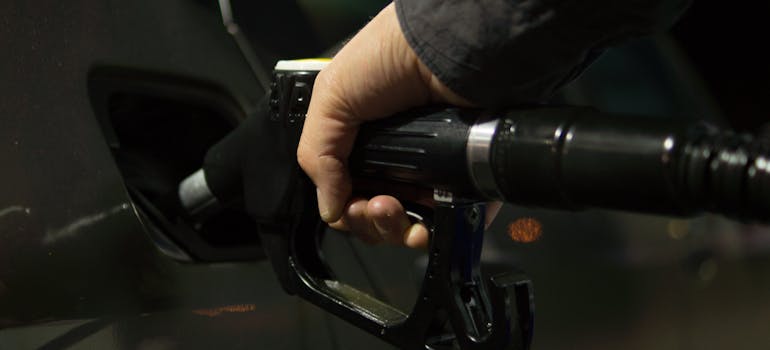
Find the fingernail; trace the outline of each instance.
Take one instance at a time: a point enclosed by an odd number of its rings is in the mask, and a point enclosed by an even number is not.
[[[330,209],[325,197],[322,192],[318,187],[317,190],[317,199],[318,204],[319,214],[321,218],[324,222],[329,223],[333,221],[331,215]]]
[[[415,223],[410,226],[404,238],[404,244],[409,247],[414,248],[424,248],[427,244],[427,238],[428,238],[425,234],[425,229],[420,223]]]

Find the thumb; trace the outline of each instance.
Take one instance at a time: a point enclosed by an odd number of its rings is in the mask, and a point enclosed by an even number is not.
[[[324,83],[327,75],[322,70],[318,75],[297,151],[297,158],[300,166],[311,179],[317,188],[319,213],[323,221],[330,223],[337,221],[342,215],[344,207],[351,194],[351,181],[347,166],[347,160],[352,148],[358,129],[358,124],[346,107],[339,99],[334,97],[333,88]]]
[[[317,158],[314,168],[313,175],[309,174],[317,188],[318,208],[322,220],[328,223],[333,223],[341,218],[345,204],[350,197],[352,191],[350,178],[344,158],[338,156],[328,155],[322,155]]]

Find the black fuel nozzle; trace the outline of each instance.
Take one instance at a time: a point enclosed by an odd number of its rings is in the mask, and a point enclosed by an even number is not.
[[[708,125],[667,119],[603,113],[592,108],[547,106],[496,111],[440,107],[415,109],[362,126],[349,162],[352,176],[412,184],[468,199],[498,200],[519,205],[571,210],[602,208],[677,216],[690,216],[709,211],[747,222],[767,222],[770,218],[770,141]],[[255,213],[262,220],[279,214],[278,204],[287,190],[286,176],[272,176],[281,173],[257,165],[262,158],[283,159],[282,167],[295,167],[294,155],[307,102],[298,107],[276,107],[276,95],[288,94],[283,98],[308,100],[313,77],[292,78],[292,85],[299,83],[304,92],[298,93],[290,88],[278,89],[263,104],[263,112],[248,119],[235,131],[208,152],[203,168],[181,183],[178,195],[190,213],[204,213],[210,208],[243,196],[246,176],[251,180],[250,191],[259,191],[265,200],[258,204]],[[285,130],[281,133],[272,130],[277,124]],[[268,140],[263,143],[254,147],[255,139]],[[262,187],[253,181],[264,181]]]
[[[500,200],[515,204],[574,210],[593,207],[685,216],[709,211],[748,221],[770,222],[770,149],[767,141],[706,126],[667,120],[605,114],[590,108],[542,106],[495,111],[438,107],[412,110],[361,127],[350,161],[351,175],[392,182],[410,183],[433,190],[436,204],[431,231],[428,268],[419,300],[411,312],[403,312],[335,279],[322,257],[317,240],[325,225],[320,225],[314,187],[296,163],[296,151],[316,69],[275,69],[271,94],[264,99],[260,112],[248,118],[239,128],[208,152],[203,168],[179,185],[181,205],[194,216],[240,198],[256,222],[266,253],[283,288],[400,348],[421,349],[452,342],[465,349],[528,349],[531,340],[533,303],[531,284],[525,276],[513,273],[482,280],[479,265],[483,224],[479,224],[486,200]]]
[[[770,218],[770,142],[744,134],[737,134],[705,124],[635,116],[606,114],[586,107],[536,107],[495,112],[452,108],[427,109],[405,112],[395,118],[379,121],[362,127],[350,162],[352,174],[390,181],[407,182],[440,189],[467,198],[483,198],[521,205],[572,210],[599,208],[682,216],[710,212],[745,221],[767,222]]]

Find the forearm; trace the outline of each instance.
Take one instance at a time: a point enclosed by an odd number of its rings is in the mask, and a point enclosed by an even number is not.
[[[396,6],[400,24],[406,38],[421,60],[442,82],[455,92],[479,105],[491,106],[538,102],[572,79],[606,47],[628,38],[652,33],[666,29],[687,6],[689,0],[647,0],[625,1],[603,0],[584,1],[568,0],[535,0],[525,1],[503,0],[396,0]]]

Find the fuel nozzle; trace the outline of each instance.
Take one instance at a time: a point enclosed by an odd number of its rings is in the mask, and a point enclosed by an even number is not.
[[[362,125],[349,163],[352,176],[419,185],[457,198],[495,200],[521,205],[561,209],[603,208],[681,216],[687,216],[707,211],[743,220],[764,222],[770,220],[770,149],[768,141],[702,124],[655,118],[609,114],[585,107],[539,107],[487,110],[446,107],[430,107],[410,110],[388,118]],[[317,70],[278,64],[271,94],[263,103],[262,111],[246,120],[237,130],[209,151],[203,168],[181,183],[179,193],[183,204],[192,212],[199,212],[218,203],[225,203],[242,194],[248,182],[262,181],[265,201],[280,201],[287,185],[280,180],[287,176],[278,169],[253,170],[262,157],[279,154],[286,157],[287,168],[296,169],[295,151]],[[248,147],[251,138],[282,138],[273,149]],[[274,125],[280,125],[283,134],[275,135]],[[274,208],[263,212],[265,217],[279,210]]]
[[[316,71],[284,63],[274,72],[272,89],[257,112],[207,153],[203,167],[179,185],[179,201],[187,212],[197,216],[228,203],[243,203],[251,217],[259,223],[256,229],[283,289],[307,300],[399,348],[422,349],[455,341],[462,349],[529,349],[534,308],[531,283],[527,277],[513,272],[483,279],[480,268],[485,200],[500,200],[514,204],[573,210],[593,207],[685,216],[709,211],[748,221],[770,221],[770,150],[766,141],[699,124],[608,114],[582,107],[539,107],[487,110],[438,107],[415,109],[361,126],[349,163],[352,176],[416,185],[434,190],[435,198],[427,268],[418,300],[409,314],[335,279],[320,251],[319,240],[322,231],[313,184],[302,173],[295,159],[297,147]]]

